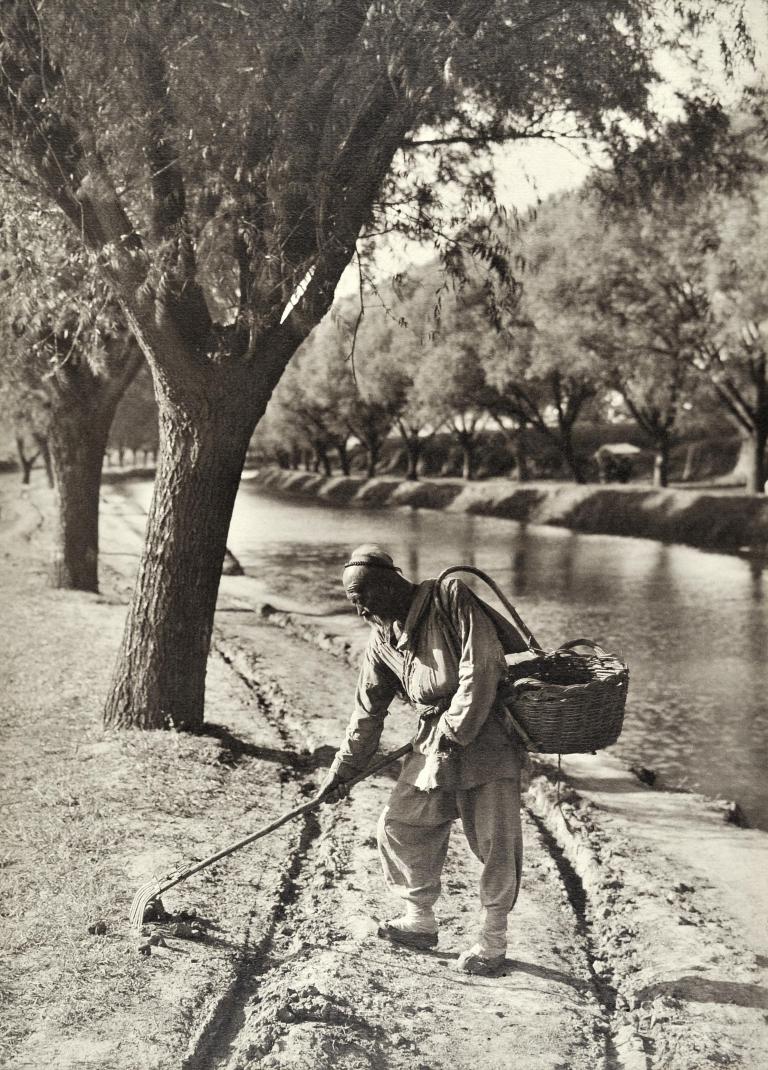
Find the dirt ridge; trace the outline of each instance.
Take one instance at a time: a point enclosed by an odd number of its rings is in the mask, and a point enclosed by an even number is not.
[[[320,825],[311,811],[300,819],[299,834],[287,861],[272,909],[269,923],[257,944],[249,948],[247,934],[231,984],[207,1011],[204,1022],[193,1039],[182,1066],[183,1070],[214,1070],[227,1064],[229,1051],[243,1028],[246,1007],[256,994],[269,970],[269,954],[275,934],[286,911],[295,898],[297,882],[313,842],[320,835]],[[220,632],[214,638],[214,649],[226,665],[248,688],[257,703],[260,713],[273,727],[286,749],[287,763],[277,774],[297,777],[299,794],[313,794],[316,789],[315,778],[307,775],[306,742],[297,736],[298,722],[289,715],[287,705],[274,682],[258,683],[249,662],[249,652],[235,645]]]
[[[550,773],[533,779],[528,795],[529,809],[555,842],[580,883],[585,898],[584,917],[589,929],[587,936],[594,967],[603,985],[614,988],[616,1004],[612,1019],[612,1038],[626,1069],[662,1070],[669,1066],[690,1070],[713,1065],[761,1066],[768,1034],[761,1013],[764,1005],[754,984],[760,957],[752,953],[743,938],[720,912],[698,879],[681,870],[686,880],[663,878],[664,860],[655,859],[660,875],[648,868],[655,861],[629,850],[628,829],[602,815],[598,806],[571,788],[562,799]],[[727,996],[738,988],[744,993],[738,1011]],[[674,963],[657,953],[663,948],[675,948]],[[706,1003],[707,1030],[703,1029],[698,1001]],[[727,961],[728,982],[717,982],[723,961]],[[722,999],[707,998],[720,984]],[[753,1007],[749,1006],[748,993],[754,993]]]

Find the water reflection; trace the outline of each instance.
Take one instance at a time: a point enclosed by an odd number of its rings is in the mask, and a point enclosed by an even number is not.
[[[418,581],[456,563],[472,564],[492,574],[512,600],[539,640],[549,647],[580,636],[587,636],[626,656],[631,672],[630,700],[623,734],[616,749],[627,758],[657,770],[666,782],[738,801],[752,822],[768,829],[768,719],[766,715],[768,628],[763,562],[638,539],[577,535],[562,529],[538,527],[450,512],[342,509],[259,492],[253,485],[244,484],[238,498],[228,541],[244,567],[283,595],[328,610],[348,612],[339,583],[341,563],[354,545],[374,540],[387,548],[409,577]]]

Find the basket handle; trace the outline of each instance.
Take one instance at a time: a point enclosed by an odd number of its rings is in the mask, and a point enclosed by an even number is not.
[[[460,571],[471,573],[483,580],[494,592],[511,617],[521,635],[532,651],[543,653],[543,649],[538,642],[517,611],[492,578],[480,569],[473,566],[456,565],[448,567],[441,572],[435,581],[438,588],[440,584],[449,574]]]
[[[563,651],[570,650],[577,646],[582,645],[589,647],[600,657],[607,657],[608,655],[604,648],[597,643],[591,640],[583,638],[579,638],[562,644],[553,652],[556,653]],[[573,652],[578,655],[578,651]]]

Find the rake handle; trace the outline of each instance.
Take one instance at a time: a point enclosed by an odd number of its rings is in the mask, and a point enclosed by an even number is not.
[[[269,824],[199,862],[176,873],[173,879],[163,882],[163,890],[165,891],[222,858],[278,829],[289,821],[310,812],[320,806],[327,792],[323,792],[304,804],[288,812]],[[412,751],[412,743],[409,742],[344,783],[345,788],[350,788]]]

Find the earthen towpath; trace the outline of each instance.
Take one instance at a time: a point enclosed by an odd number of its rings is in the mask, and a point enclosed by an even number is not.
[[[99,716],[140,544],[143,518],[128,493],[107,486],[103,492],[103,594],[96,596],[52,591],[45,583],[49,502],[42,486],[22,498],[15,482],[4,477],[0,502],[3,676],[4,824],[8,834],[2,867],[6,1002],[2,1065],[10,1067],[187,1068],[519,1068],[572,1070],[737,1067],[763,1069],[768,1051],[768,939],[765,922],[768,835],[729,824],[725,805],[694,796],[653,791],[609,756],[566,761],[559,804],[551,766],[536,762],[526,798],[526,867],[504,975],[490,980],[459,975],[454,965],[475,924],[477,866],[457,828],[446,873],[438,950],[420,955],[379,941],[375,926],[396,907],[383,891],[375,848],[375,821],[393,782],[384,774],[356,788],[350,800],[307,817],[179,886],[164,899],[170,918],[135,938],[126,922],[131,896],[142,881],[240,837],[314,794],[346,722],[355,678],[356,643],[331,621],[283,611],[278,591],[268,596],[246,577],[224,577],[210,662],[206,733],[190,738],[171,733],[103,733]],[[406,709],[388,718],[385,750],[407,739],[412,727]]]

